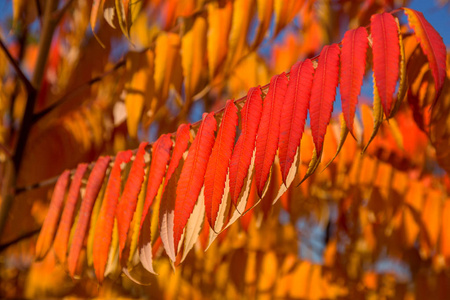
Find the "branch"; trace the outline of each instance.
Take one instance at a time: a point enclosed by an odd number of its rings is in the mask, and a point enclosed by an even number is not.
[[[9,247],[22,241],[23,240],[27,239],[32,237],[40,232],[41,228],[38,228],[19,236],[15,238],[10,241],[0,245],[0,252],[4,251],[5,250]]]
[[[52,14],[57,8],[58,4],[58,0],[47,0],[45,8],[44,20],[39,47],[39,51],[36,64],[35,69],[31,83],[31,87],[28,92],[26,105],[17,139],[17,143],[15,148],[15,152],[12,158],[13,168],[11,177],[2,189],[2,200],[0,207],[0,238],[3,234],[3,231],[9,215],[9,211],[15,198],[15,191],[18,173],[19,173],[25,149],[32,125],[32,117],[34,112],[34,108],[38,93],[37,91],[40,87],[42,82],[45,68],[54,32],[57,24],[52,18]]]
[[[68,0],[61,9],[58,10],[53,13],[52,17],[56,23],[59,23],[60,19],[61,20],[65,13],[73,2],[75,2],[72,0]]]
[[[33,85],[31,83],[23,72],[20,67],[16,61],[12,56],[7,48],[3,42],[1,38],[0,39],[0,46],[6,55],[9,61],[15,70],[17,74],[23,83],[24,83],[28,93],[31,93],[34,89]]]
[[[33,124],[37,122],[49,113],[61,105],[66,102],[78,93],[96,83],[100,81],[105,77],[111,74],[117,70],[125,66],[125,60],[123,59],[116,64],[112,69],[98,76],[91,79],[75,88],[71,91],[66,94],[52,104],[46,108],[37,113],[32,116],[32,122]]]

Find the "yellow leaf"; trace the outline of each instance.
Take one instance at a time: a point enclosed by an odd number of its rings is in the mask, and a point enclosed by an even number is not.
[[[198,90],[204,64],[204,61],[206,53],[206,19],[200,16],[194,19],[193,21],[186,19],[183,25],[183,31],[185,32],[181,40],[182,62],[183,71],[185,82],[185,102],[183,108],[186,112],[189,110],[193,95]]]
[[[300,0],[275,0],[274,4],[275,18],[275,31],[274,35],[277,35],[286,25],[290,23],[303,5],[304,1]]]
[[[276,280],[278,276],[278,262],[276,254],[273,250],[264,255],[261,265],[261,270],[259,276],[258,287],[258,291],[262,293],[269,291],[274,287]]]
[[[226,1],[223,7],[220,7],[218,2],[212,2],[207,4],[208,18],[208,28],[207,45],[208,63],[210,80],[212,80],[217,74],[220,67],[226,58],[228,49],[228,37],[231,25],[232,9],[232,1]]]
[[[376,87],[376,82],[375,75],[373,75],[374,100],[373,105],[373,115],[374,123],[373,130],[368,142],[367,143],[363,149],[362,152],[363,153],[365,152],[367,148],[375,137],[378,131],[378,130],[382,123],[383,119],[383,112],[380,98],[377,86]]]
[[[405,197],[406,201],[407,209],[403,209],[403,226],[405,234],[405,242],[408,247],[412,247],[416,240],[419,233],[420,227],[420,211],[422,210],[423,194],[423,186],[417,182],[413,182],[410,186],[409,190]]]
[[[155,242],[157,235],[158,226],[159,222],[159,216],[160,206],[164,185],[164,183],[165,179],[164,179],[160,186],[157,194],[154,200],[152,208],[151,229],[151,236],[152,242]]]
[[[274,199],[272,204],[275,204],[283,195],[289,188],[298,174],[298,168],[300,163],[300,159],[301,145],[298,146],[293,162],[289,171],[286,179],[286,183],[281,183],[280,187],[276,196]]]
[[[450,225],[450,201],[447,199],[445,202],[442,214],[441,238],[441,252],[442,254],[446,259],[448,261],[450,257],[450,233],[448,229]]]
[[[127,113],[127,125],[129,134],[133,138],[137,138],[138,126],[141,119],[143,109],[145,104],[151,101],[154,92],[153,71],[153,64],[154,56],[152,51],[149,50],[143,53],[137,52],[130,52],[127,57],[126,64],[126,80],[125,89],[126,93],[125,102]],[[149,107],[151,105],[145,105]]]
[[[293,283],[292,287],[290,291],[290,298],[301,299],[309,299],[309,295],[308,291],[311,278],[310,276],[312,264],[306,261],[302,261],[295,270],[293,276]]]
[[[227,70],[232,70],[235,66],[238,61],[244,53],[246,45],[246,40],[254,7],[254,0],[237,0],[233,2],[233,9],[232,24],[230,33],[228,41],[229,41],[228,55],[227,58]]]
[[[402,34],[398,19],[396,18],[395,18],[398,28],[398,33],[400,49],[400,58],[399,81],[399,86],[396,99],[395,98],[395,103],[389,117],[391,118],[395,115],[399,108],[406,94],[407,88],[406,68],[405,51],[405,47],[404,47]]]
[[[346,139],[349,132],[349,130],[347,127],[343,114],[341,114],[340,117],[341,128],[340,139],[337,149],[336,153],[334,156],[325,167],[323,170],[325,170],[334,160],[340,152],[344,144]]]
[[[427,258],[435,247],[439,236],[441,217],[442,216],[441,211],[441,199],[439,191],[433,190],[428,191],[428,196],[425,202],[422,212],[422,220],[424,227],[425,232],[422,233],[421,240],[421,253],[422,257]]]
[[[253,49],[257,47],[263,40],[265,36],[268,32],[269,26],[272,18],[273,8],[273,0],[257,0],[257,10],[259,22],[257,29],[257,32],[254,39],[252,47]]]
[[[181,87],[182,71],[180,53],[180,37],[174,33],[167,33],[163,32],[156,38],[155,55],[155,67],[154,72],[155,92],[162,103],[167,99],[169,91],[170,85],[173,84],[176,90],[180,91]]]
[[[104,275],[106,277],[108,276],[114,278],[118,276],[120,274],[121,270],[119,263],[119,237],[118,230],[117,219],[115,219],[113,228],[111,244],[110,249],[108,256],[108,259]]]
[[[104,1],[105,0],[94,0],[92,3],[92,8],[90,18],[90,22],[91,28],[95,35],[95,32],[94,32],[97,21],[98,14],[100,6],[102,6]]]
[[[145,200],[147,183],[148,179],[148,174],[150,165],[146,168],[144,178],[138,197],[136,208],[130,228],[132,230],[129,254],[128,261],[128,266],[134,266],[135,264],[134,260],[136,251],[138,246],[138,242],[140,234],[140,227],[142,214]]]
[[[98,195],[93,208],[91,216],[89,234],[88,232],[87,247],[86,251],[87,253],[87,261],[89,266],[93,266],[93,248],[95,233],[95,229],[96,223],[98,218],[105,193],[106,188],[107,184],[107,180],[104,180],[104,182]]]

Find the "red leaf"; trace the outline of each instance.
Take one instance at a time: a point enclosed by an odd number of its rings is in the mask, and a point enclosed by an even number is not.
[[[69,273],[73,279],[75,272],[80,252],[82,248],[84,240],[88,227],[93,206],[101,187],[110,159],[107,155],[106,157],[100,157],[97,161],[91,172],[87,183],[84,197],[81,203],[78,220],[72,242],[68,257],[68,265]]]
[[[399,72],[399,55],[400,53],[397,26],[395,19],[391,14],[387,13],[373,15],[371,18],[371,30],[373,42],[373,70],[376,80],[378,90],[385,115],[389,117]]]
[[[408,21],[410,26],[414,31],[417,39],[425,55],[427,56],[435,83],[436,99],[438,98],[442,89],[446,75],[446,47],[441,36],[439,34],[429,23],[424,17],[422,13],[408,8],[403,8],[408,17]]]
[[[333,109],[333,103],[335,99],[336,92],[336,88],[338,84],[339,74],[339,58],[340,50],[338,44],[334,44],[329,46],[324,46],[320,54],[318,64],[314,78],[310,102],[311,130],[318,158],[322,151],[324,138],[331,116]]]
[[[64,200],[65,192],[69,181],[70,171],[66,169],[60,176],[57,181],[55,185],[47,215],[44,221],[36,246],[36,258],[39,259],[44,258],[50,248],[53,241],[59,219],[61,212],[62,207]]]
[[[236,132],[236,127],[238,124],[237,108],[233,100],[228,100],[226,106],[216,140],[207,167],[205,178],[205,188],[204,193],[205,197],[206,215],[211,228],[213,228],[217,217],[217,215],[224,191],[227,174],[235,140]]]
[[[205,112],[202,123],[192,144],[182,170],[176,191],[176,196],[174,216],[174,237],[175,251],[177,251],[180,239],[187,222],[197,200],[203,184],[207,165],[214,143],[215,138],[214,133],[216,129],[216,121],[214,117],[214,113],[206,114]]]
[[[246,102],[241,112],[242,124],[242,132],[234,149],[230,164],[230,193],[232,201],[236,205],[242,189],[244,181],[248,173],[248,169],[250,165],[255,145],[256,136],[262,113],[262,105],[261,90],[259,86],[258,87],[252,88],[248,91]]]
[[[177,181],[181,172],[181,167],[179,164],[181,159],[187,148],[191,136],[190,133],[190,124],[183,124],[178,127],[175,146],[172,152],[172,156],[165,178],[162,197],[160,204],[159,216],[160,236],[165,250],[167,254],[172,261],[175,261],[175,253],[173,239],[173,213],[175,205],[175,197]],[[168,190],[166,192],[166,186],[169,186]]]
[[[139,147],[126,182],[122,196],[116,208],[116,215],[118,227],[119,239],[119,257],[122,258],[122,252],[125,246],[131,221],[136,208],[138,196],[144,181],[145,169],[145,160],[144,156],[146,153],[145,147],[146,148],[149,142],[142,142]]]
[[[152,158],[148,179],[148,183],[147,187],[146,196],[144,204],[143,213],[141,220],[140,228],[142,228],[144,221],[149,209],[152,204],[154,199],[157,194],[162,181],[166,172],[166,168],[170,158],[170,152],[172,148],[173,143],[171,139],[171,134],[165,134],[160,137],[155,143],[153,147]]]
[[[347,31],[342,42],[341,57],[341,68],[340,89],[342,105],[343,115],[349,131],[353,133],[353,124],[356,107],[361,89],[366,63],[366,53],[368,45],[368,35],[366,29],[360,26],[358,29]]]
[[[272,165],[277,151],[278,145],[280,126],[280,120],[283,102],[284,101],[288,85],[288,80],[286,74],[283,72],[282,74],[272,77],[267,95],[264,100],[261,120],[258,132],[258,137],[256,142],[255,173],[255,177],[258,196],[261,198]]]
[[[310,98],[314,72],[313,64],[308,58],[303,62],[298,62],[290,69],[290,77],[281,113],[280,123],[279,150],[280,166],[283,182],[286,183],[286,179],[295,157],[304,129]]]
[[[177,130],[175,146],[173,151],[171,160],[167,171],[164,186],[164,190],[171,177],[177,168],[182,157],[187,148],[190,138],[190,124],[181,124]]]
[[[68,194],[65,206],[63,212],[56,235],[53,246],[56,256],[62,264],[66,259],[67,249],[67,245],[69,238],[70,230],[72,226],[73,222],[74,213],[82,181],[84,174],[87,169],[88,165],[84,163],[78,165],[73,178],[70,185]]]
[[[114,222],[115,212],[121,189],[121,165],[129,162],[132,156],[132,150],[126,150],[118,153],[112,168],[110,174],[104,197],[95,229],[95,237],[93,247],[93,263],[97,279],[100,283],[103,281],[105,269],[112,237],[112,234]]]

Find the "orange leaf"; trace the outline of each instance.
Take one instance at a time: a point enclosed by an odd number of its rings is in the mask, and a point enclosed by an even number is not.
[[[442,213],[442,217],[441,236],[441,252],[444,257],[448,260],[450,257],[450,233],[448,229],[449,229],[450,223],[450,201],[446,200],[444,205]]]
[[[119,238],[119,257],[122,258],[122,253],[124,249],[130,225],[136,206],[139,193],[143,184],[145,172],[145,154],[147,153],[145,149],[149,142],[142,142],[139,147],[126,182],[123,194],[117,206],[115,214],[118,222]]]
[[[67,242],[68,244],[70,230],[72,226],[74,214],[75,207],[77,202],[83,177],[88,165],[84,163],[78,165],[73,178],[70,185],[66,203],[63,212],[56,235],[53,247],[56,255],[58,259],[61,263],[64,263],[66,259],[67,249]]]
[[[44,258],[53,242],[54,237],[58,221],[61,213],[61,209],[64,201],[65,192],[69,181],[70,171],[66,170],[61,174],[56,182],[48,212],[43,224],[39,237],[36,244],[36,258],[40,259]]]
[[[97,280],[101,283],[103,279],[111,241],[114,222],[115,212],[121,189],[121,173],[122,165],[130,161],[132,154],[131,150],[126,150],[128,151],[119,152],[116,157],[112,168],[110,174],[104,197],[95,229],[95,236],[93,248],[93,263]]]
[[[92,170],[87,183],[84,197],[81,204],[78,220],[68,257],[68,265],[69,273],[73,279],[74,276],[82,246],[87,231],[93,206],[99,192],[110,160],[109,156],[105,157],[100,157]]]

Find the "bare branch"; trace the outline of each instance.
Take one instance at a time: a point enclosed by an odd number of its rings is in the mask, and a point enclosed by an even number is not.
[[[72,0],[68,0],[61,9],[58,10],[53,13],[52,17],[56,23],[60,23],[59,22],[62,18],[70,6],[74,1]]]
[[[29,93],[35,90],[34,89],[34,88],[29,80],[23,72],[18,64],[9,51],[6,46],[3,42],[1,38],[0,39],[0,46],[6,55],[9,61],[15,70],[17,74],[21,80],[25,85],[28,92]]]
[[[16,187],[16,178],[19,172],[32,124],[32,117],[34,112],[34,108],[38,93],[37,90],[41,85],[46,65],[53,36],[57,23],[53,21],[51,16],[57,8],[58,4],[58,0],[50,0],[46,2],[43,24],[39,46],[39,51],[33,76],[27,96],[27,100],[18,136],[14,154],[12,160],[14,171],[8,185],[2,191],[2,200],[0,208],[0,237],[2,236],[9,213],[10,208],[15,198],[14,192]],[[2,49],[4,46],[2,42]]]
[[[24,240],[32,237],[40,232],[41,228],[36,228],[38,229],[35,229],[22,235],[15,238],[10,241],[0,245],[0,252],[4,251],[5,250],[9,247],[20,242]]]

